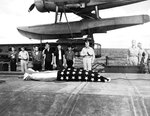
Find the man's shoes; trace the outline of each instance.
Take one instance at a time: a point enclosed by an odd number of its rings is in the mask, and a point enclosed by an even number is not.
[[[111,78],[107,78],[107,82],[110,82],[111,80]]]
[[[107,78],[103,76],[100,76],[101,80],[101,82],[110,82],[112,80],[109,78]]]
[[[23,79],[24,80],[28,80],[29,76],[29,74],[27,73],[25,73]]]

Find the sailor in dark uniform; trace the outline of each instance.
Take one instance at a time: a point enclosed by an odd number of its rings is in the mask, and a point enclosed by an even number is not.
[[[12,71],[16,71],[17,65],[16,66],[17,60],[17,52],[16,52],[14,47],[11,47],[11,50],[9,54],[10,60],[10,70]]]

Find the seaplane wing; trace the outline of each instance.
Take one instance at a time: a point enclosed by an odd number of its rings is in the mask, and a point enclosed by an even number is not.
[[[76,37],[82,37],[83,35],[87,35],[90,33],[94,34],[95,33],[105,33],[108,31],[112,30],[126,27],[131,26],[142,24],[150,21],[150,17],[147,15],[139,15],[135,16],[131,16],[121,17],[111,18],[92,20],[94,19],[85,19],[80,21],[72,22],[69,23],[71,31],[71,34],[67,23],[60,23],[43,25],[29,26],[23,27],[19,27],[17,28],[20,33],[24,36],[28,38],[41,39],[60,39]]]

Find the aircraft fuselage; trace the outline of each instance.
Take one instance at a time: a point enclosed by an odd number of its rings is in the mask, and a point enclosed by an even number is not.
[[[60,7],[58,9],[59,12],[63,12],[65,7],[65,11],[68,13],[73,11],[72,10],[80,11],[85,12],[91,11],[94,10],[94,6],[98,6],[98,10],[104,9],[111,8],[119,6],[121,6],[135,3],[144,1],[146,0],[35,0],[35,5],[38,11],[41,12],[51,12],[49,11],[55,12],[56,10],[56,6]]]

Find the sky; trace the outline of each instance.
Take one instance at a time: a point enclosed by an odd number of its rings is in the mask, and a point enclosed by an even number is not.
[[[40,13],[35,8],[32,12],[28,13],[28,9],[30,6],[34,1],[35,0],[0,0],[0,18],[1,16],[0,23],[0,44],[19,43],[31,43],[40,42],[37,40],[29,39],[23,36],[18,32],[16,28],[20,26],[27,26],[43,24],[47,24],[54,23],[54,19],[55,15],[53,12],[47,13]],[[142,43],[144,48],[150,48],[150,23],[146,23],[146,24],[130,27],[109,31],[107,33],[103,34],[99,33],[100,34],[94,34],[94,39],[96,43],[100,43],[102,46],[102,48],[127,48],[131,46],[131,40],[135,40]],[[126,16],[146,14],[150,15],[150,0],[130,5],[119,7],[109,9],[101,10],[99,12],[101,18],[106,18],[113,17]],[[67,14],[69,22],[70,21],[80,20],[81,18],[73,14]],[[63,15],[63,20],[65,20],[64,17]]]

